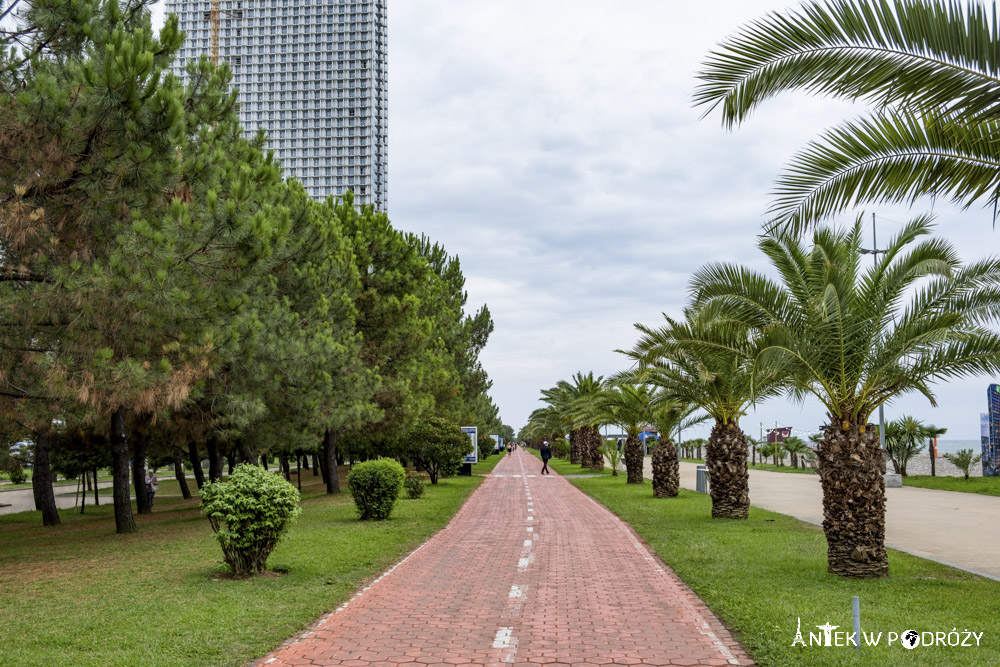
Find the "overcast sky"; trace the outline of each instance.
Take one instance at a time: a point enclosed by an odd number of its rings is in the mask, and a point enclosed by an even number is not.
[[[725,131],[717,114],[704,119],[690,103],[699,64],[714,45],[745,22],[791,4],[758,0],[719,0],[695,3],[654,0],[389,0],[389,214],[396,227],[429,235],[460,257],[467,280],[470,312],[487,303],[497,327],[481,359],[494,382],[492,394],[505,422],[519,430],[538,403],[539,391],[580,371],[606,376],[624,368],[624,358],[612,351],[635,344],[634,322],[659,324],[663,312],[680,315],[690,274],[707,261],[734,261],[766,269],[755,243],[775,178],[795,150],[825,128],[860,112],[849,104],[787,94],[765,105],[741,128]],[[905,413],[950,429],[946,438],[978,438],[988,377],[937,386],[939,407],[931,408],[923,397],[902,398],[887,408],[887,419]],[[966,261],[996,251],[998,235],[992,230],[992,212],[977,208],[961,213],[937,202],[938,229],[955,243]],[[811,431],[826,420],[818,403],[795,404],[772,399],[742,419],[744,431],[757,436],[760,422]],[[911,212],[877,208],[879,236],[888,237]],[[930,200],[916,206],[912,214],[931,210]],[[707,435],[707,426],[684,436]]]

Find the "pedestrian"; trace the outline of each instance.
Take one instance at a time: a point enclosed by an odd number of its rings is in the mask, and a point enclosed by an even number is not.
[[[152,508],[155,494],[158,489],[158,480],[153,471],[148,469],[145,479],[145,488],[146,490],[148,503],[147,504],[149,509]]]
[[[548,441],[543,441],[542,445],[540,448],[540,454],[543,461],[543,466],[541,474],[551,474],[547,466],[549,460],[552,456],[551,446],[550,448]]]
[[[506,446],[507,456],[510,456],[512,451],[510,442]]]

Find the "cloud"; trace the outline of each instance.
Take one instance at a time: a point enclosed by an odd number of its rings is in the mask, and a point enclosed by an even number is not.
[[[624,368],[626,360],[612,351],[635,342],[634,322],[657,323],[663,311],[680,314],[690,274],[707,261],[732,261],[767,268],[755,245],[774,181],[792,154],[820,131],[857,113],[851,104],[788,94],[764,104],[740,129],[724,131],[717,114],[701,119],[703,111],[690,106],[697,68],[713,46],[744,23],[791,3],[739,0],[699,3],[623,0],[612,3],[589,0],[508,0],[488,3],[445,0],[389,2],[389,213],[397,227],[427,234],[461,257],[472,309],[487,302],[497,326],[482,359],[494,382],[493,394],[505,420],[517,429],[537,405],[539,390],[581,371],[607,375]],[[949,437],[976,438],[986,378],[941,385],[938,409],[931,410],[924,399],[905,398],[889,409],[891,416],[903,411],[950,428]],[[997,247],[989,212],[976,209],[963,213],[936,202],[941,227],[969,260]],[[781,422],[812,429],[825,419],[815,401],[801,406],[770,400],[743,420],[751,435],[759,423]],[[901,209],[880,209],[879,235],[890,233],[909,213]],[[914,210],[931,208],[928,200]]]

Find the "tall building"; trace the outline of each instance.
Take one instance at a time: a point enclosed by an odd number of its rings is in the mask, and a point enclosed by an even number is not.
[[[228,62],[234,73],[234,84],[239,87],[240,115],[245,130],[251,134],[264,127],[287,176],[299,179],[312,197],[340,196],[352,189],[357,203],[373,204],[379,211],[387,211],[387,0],[166,0],[166,11],[176,13],[187,38],[176,62],[176,71],[183,76],[185,65],[205,54],[215,54],[219,62]]]

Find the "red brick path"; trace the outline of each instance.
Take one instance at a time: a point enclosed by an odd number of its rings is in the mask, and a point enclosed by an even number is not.
[[[288,642],[258,665],[410,665],[593,665],[597,664],[702,665],[753,664],[741,647],[689,589],[645,547],[625,524],[558,475],[539,476],[540,462],[520,450],[502,461],[444,530],[340,609],[322,618],[312,630]]]

